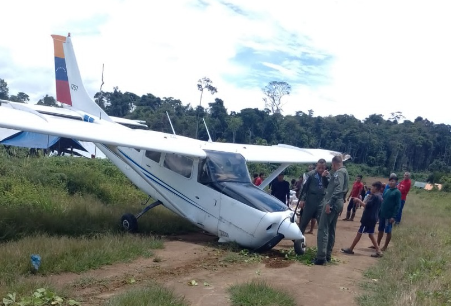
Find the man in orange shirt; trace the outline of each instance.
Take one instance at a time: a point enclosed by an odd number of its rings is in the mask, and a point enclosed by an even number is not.
[[[395,224],[397,225],[401,222],[402,212],[406,199],[408,192],[410,191],[411,185],[410,173],[405,171],[404,178],[398,185],[397,188],[400,190],[401,194],[401,204],[397,215],[395,219]]]
[[[360,194],[364,186],[362,182],[362,175],[357,175],[356,181],[354,183],[350,194],[349,195],[347,200],[349,201],[347,208],[347,211],[346,218],[342,220],[346,221],[353,221],[356,211],[357,203],[354,203],[354,198],[360,198]],[[352,216],[351,213],[351,209],[352,211]]]

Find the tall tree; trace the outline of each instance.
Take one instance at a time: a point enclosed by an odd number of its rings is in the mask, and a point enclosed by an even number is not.
[[[128,115],[134,108],[134,104],[141,99],[136,94],[128,92],[123,93],[119,90],[117,86],[113,88],[113,92],[100,92],[99,95],[96,94],[98,100],[97,102],[101,107],[103,102],[104,104],[105,110],[107,114],[111,116],[124,117]]]
[[[50,96],[47,94],[37,102],[37,105],[51,106],[55,107],[59,107],[56,100],[53,96]]]
[[[217,94],[217,88],[212,85],[213,82],[208,78],[206,77],[202,77],[204,78],[199,79],[197,85],[198,90],[201,92],[200,97],[200,101],[199,106],[201,106],[203,94],[204,90],[206,90],[212,94],[213,96],[216,92]],[[197,120],[196,133],[196,139],[198,138],[199,122],[199,113],[197,113],[197,117],[196,122]]]
[[[9,96],[9,89],[7,83],[4,79],[0,79],[0,99],[7,100]]]
[[[22,92],[20,92],[16,95],[11,95],[9,98],[9,100],[14,102],[27,103],[25,102],[29,101],[29,96],[26,94]]]
[[[282,112],[282,99],[285,95],[289,95],[291,91],[291,86],[286,82],[273,81],[261,89],[266,97],[263,98],[265,105],[273,114]]]
[[[241,118],[237,116],[231,116],[227,118],[228,128],[232,133],[233,139],[232,137],[233,144],[234,142],[235,144],[236,134],[238,130],[243,124],[243,122]]]

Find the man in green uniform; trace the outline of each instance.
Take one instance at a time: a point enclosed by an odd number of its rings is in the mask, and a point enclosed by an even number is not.
[[[315,219],[319,222],[323,206],[322,207],[324,197],[328,182],[327,178],[322,176],[322,175],[325,170],[326,166],[326,162],[324,159],[320,159],[316,165],[316,169],[308,172],[306,177],[306,181],[302,189],[302,191],[299,197],[299,204],[301,209],[303,209],[303,214],[299,226],[302,233],[305,234],[305,231],[311,219]]]
[[[341,156],[335,156],[332,160],[332,170],[334,171],[329,182],[324,200],[324,207],[320,218],[317,239],[317,247],[318,247],[316,259],[314,261],[314,265],[324,265],[326,262],[331,260],[331,255],[335,240],[335,232],[337,220],[340,212],[342,211],[344,203],[344,197],[348,191],[349,177],[347,170],[343,165],[343,161]],[[323,172],[323,176],[328,176],[328,172],[327,170]]]

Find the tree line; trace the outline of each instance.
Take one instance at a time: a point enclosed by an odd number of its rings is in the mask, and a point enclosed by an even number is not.
[[[406,170],[416,172],[424,171],[439,172],[449,172],[451,168],[451,125],[437,124],[419,116],[413,121],[403,119],[402,113],[395,111],[389,119],[375,112],[362,121],[350,114],[322,117],[314,115],[314,111],[310,110],[306,113],[299,111],[292,115],[282,115],[283,96],[290,94],[291,86],[284,82],[271,82],[261,90],[265,109],[245,108],[238,112],[228,112],[222,99],[211,96],[218,92],[209,78],[203,78],[198,81],[197,87],[200,92],[200,105],[184,104],[178,99],[171,97],[158,97],[150,93],[140,96],[130,92],[122,92],[117,86],[110,92],[97,92],[93,98],[109,115],[126,118],[144,120],[152,130],[173,133],[167,115],[169,115],[176,133],[185,136],[208,140],[208,134],[202,120],[204,119],[213,141],[269,145],[281,143],[306,148],[323,148],[347,153],[352,156],[353,162],[379,168],[381,173],[386,173]],[[25,103],[29,102],[28,95],[22,92],[15,95],[9,95],[6,81],[0,79],[0,98]],[[57,106],[58,104],[52,96],[47,95],[37,102],[43,105]],[[202,99],[210,99],[206,105],[202,106]],[[205,95],[207,90],[211,95]]]

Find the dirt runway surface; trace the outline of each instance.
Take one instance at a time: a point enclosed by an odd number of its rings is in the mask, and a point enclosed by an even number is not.
[[[362,210],[359,208],[354,222],[339,220],[333,257],[339,262],[325,266],[309,266],[293,260],[285,260],[280,250],[293,248],[291,241],[282,241],[271,253],[263,254],[259,261],[251,257],[247,260],[235,253],[225,250],[216,244],[217,238],[207,234],[195,233],[167,238],[164,244],[164,249],[156,250],[152,258],[141,258],[128,263],[120,263],[79,274],[69,273],[45,277],[45,279],[59,287],[68,289],[74,293],[77,300],[83,301],[82,305],[100,305],[113,296],[141,286],[145,286],[146,282],[154,281],[174,290],[176,294],[184,296],[192,306],[223,305],[230,305],[228,289],[231,285],[256,280],[262,280],[274,287],[282,289],[294,296],[298,305],[356,305],[355,297],[362,292],[359,283],[363,281],[363,272],[378,260],[371,257],[370,240],[364,235],[355,250],[355,255],[346,255],[340,252],[341,248],[350,245],[357,231]],[[316,246],[316,228],[315,233],[306,235],[308,246]]]

